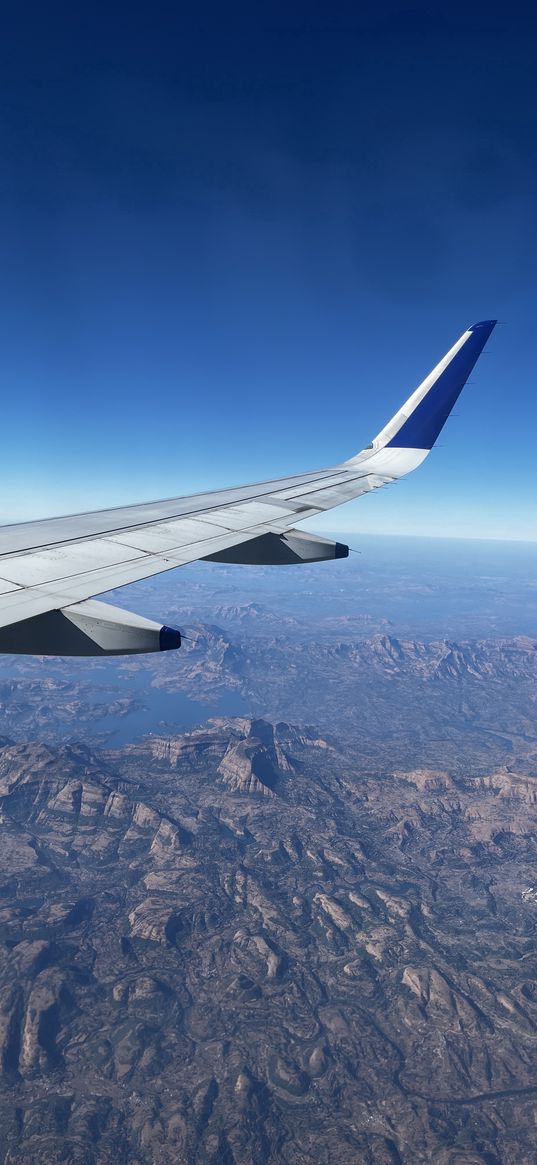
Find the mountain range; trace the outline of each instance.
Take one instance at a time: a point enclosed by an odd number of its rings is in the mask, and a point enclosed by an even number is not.
[[[214,719],[189,732],[156,734],[117,750],[1,740],[2,883],[0,889],[0,1038],[3,1085],[0,1102],[4,1165],[192,1163],[202,1165],[283,1162],[472,1165],[529,1165],[534,1159],[534,1107],[537,1094],[536,781],[528,772],[503,765],[480,773],[449,768],[367,769],[345,743],[287,723],[241,717]],[[397,654],[392,645],[379,643],[377,651]]]

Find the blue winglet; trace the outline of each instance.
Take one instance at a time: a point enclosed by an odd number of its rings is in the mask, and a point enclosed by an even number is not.
[[[446,366],[440,373],[422,399],[388,443],[387,447],[392,447],[430,450],[434,444],[461,392],[477,360],[497,321],[489,320],[476,323],[468,331],[467,338]]]

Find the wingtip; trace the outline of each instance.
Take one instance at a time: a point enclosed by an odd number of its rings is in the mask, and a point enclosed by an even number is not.
[[[495,319],[491,320],[486,320],[478,322],[471,326],[469,329],[470,332],[482,331],[488,335],[492,332],[498,321]]]
[[[484,319],[467,329],[456,343],[389,424],[395,431],[385,444],[389,447],[421,449],[429,451],[434,445],[497,321]],[[395,428],[397,420],[400,424]]]

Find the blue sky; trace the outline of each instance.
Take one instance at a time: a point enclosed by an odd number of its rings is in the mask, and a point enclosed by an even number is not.
[[[8,520],[189,492],[309,468],[349,456],[368,441],[469,323],[494,316],[502,320],[432,458],[413,478],[323,518],[318,529],[536,539],[535,303],[537,170],[536,15],[521,5],[454,4],[436,13],[431,3],[242,4],[96,3],[84,6],[53,2],[4,8],[0,40],[0,337],[3,429],[0,514]]]

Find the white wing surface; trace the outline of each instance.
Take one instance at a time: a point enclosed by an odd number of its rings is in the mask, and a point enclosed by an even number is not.
[[[179,632],[91,600],[93,596],[200,559],[248,563],[284,563],[310,561],[346,556],[347,547],[295,530],[296,523],[396,480],[420,465],[431,449],[496,322],[485,321],[468,329],[365,451],[336,466],[299,475],[209,493],[46,520],[0,527],[0,651],[46,654],[113,654],[167,649],[181,645]]]

